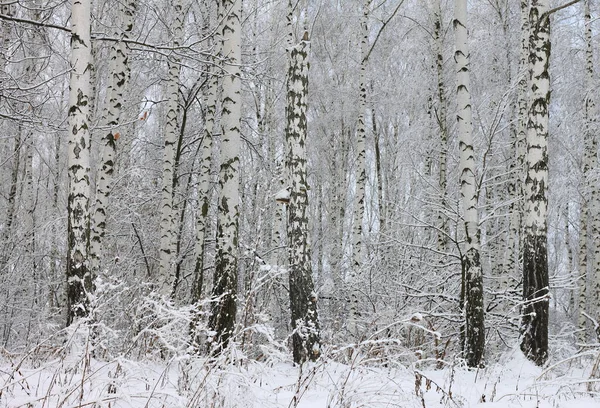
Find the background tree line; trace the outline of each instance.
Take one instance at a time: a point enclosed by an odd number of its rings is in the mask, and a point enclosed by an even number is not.
[[[321,345],[363,344],[364,351],[380,358],[414,358],[411,349],[441,362],[457,354],[476,367],[518,341],[529,358],[542,365],[548,357],[548,340],[574,348],[595,342],[600,296],[600,211],[597,187],[597,115],[594,100],[597,59],[593,2],[507,1],[286,1],[234,0],[164,3],[134,0],[63,3],[39,0],[2,5],[0,35],[0,118],[4,132],[0,142],[2,172],[0,273],[2,346],[9,350],[24,350],[83,316],[119,335],[103,339],[107,353],[120,353],[134,340],[150,355],[166,352],[158,331],[171,326],[162,308],[194,307],[189,328],[179,328],[182,340],[203,353],[220,351],[230,340],[258,358],[265,343],[291,340],[296,363],[319,355]]]

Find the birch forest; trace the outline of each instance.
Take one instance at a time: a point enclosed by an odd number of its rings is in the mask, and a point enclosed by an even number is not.
[[[600,120],[595,98],[600,87],[600,2],[593,0],[0,0],[0,234],[0,407],[527,407],[600,407]]]

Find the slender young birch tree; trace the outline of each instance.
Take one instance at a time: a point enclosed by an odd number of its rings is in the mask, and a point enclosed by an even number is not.
[[[582,189],[580,211],[579,246],[579,292],[577,321],[578,329],[578,342],[583,343],[587,342],[586,324],[587,320],[586,315],[588,272],[588,243],[594,245],[595,234],[594,227],[595,220],[591,211],[594,206],[592,191],[595,190],[592,175],[595,165],[597,153],[597,142],[593,127],[592,114],[594,107],[593,91],[591,87],[593,83],[593,56],[591,40],[591,19],[588,0],[586,0],[584,7],[584,28],[586,44],[585,87],[586,92],[584,106],[585,121],[583,134],[584,140],[584,146],[582,176]]]
[[[527,90],[528,80],[529,32],[529,0],[520,0],[520,7],[521,35],[517,92],[517,130],[513,150],[516,155],[512,169],[513,173],[510,188],[511,198],[507,252],[505,259],[504,271],[505,281],[502,286],[505,290],[510,276],[517,277],[519,255],[521,248],[521,235],[523,204],[523,189],[525,154],[527,126],[528,94]]]
[[[351,274],[349,278],[350,288],[350,325],[349,329],[352,334],[359,335],[357,324],[360,317],[360,300],[359,280],[364,262],[364,251],[362,239],[362,227],[365,209],[366,167],[365,161],[366,153],[366,136],[365,115],[367,107],[366,95],[367,89],[366,76],[368,45],[369,40],[368,23],[369,13],[372,0],[363,0],[362,11],[362,17],[360,23],[360,53],[361,57],[359,71],[359,109],[356,132],[355,156],[356,160],[356,189],[354,199],[353,237]]]
[[[289,288],[292,328],[293,358],[295,363],[300,364],[308,360],[315,360],[320,354],[320,330],[317,312],[317,298],[312,277],[310,250],[308,239],[308,189],[306,163],[307,107],[308,85],[308,53],[309,47],[308,32],[305,32],[301,41],[288,50],[289,63],[288,68],[286,113],[287,118],[286,127],[287,171],[289,179],[290,197],[288,208],[288,222],[287,226],[289,265]],[[291,3],[290,1],[288,22],[291,26]]]
[[[224,75],[223,80],[221,127],[222,131],[221,148],[221,161],[219,175],[219,184],[220,190],[218,202],[217,231],[217,248],[212,296],[214,301],[208,326],[216,333],[210,344],[213,352],[218,352],[226,347],[233,333],[236,317],[237,284],[238,278],[238,231],[239,209],[239,161],[241,113],[241,80],[240,76],[241,50],[241,22],[242,0],[222,0],[221,6],[224,14],[221,33]]]
[[[219,84],[219,75],[218,71],[221,45],[217,30],[210,41],[213,45],[213,56],[206,68],[209,85],[207,91],[204,96],[206,108],[203,135],[201,146],[201,163],[198,178],[198,208],[196,217],[196,260],[194,272],[194,281],[192,297],[193,304],[201,299],[204,280],[204,267],[205,241],[210,201],[210,181],[211,161],[217,104],[217,99]],[[206,7],[206,19],[204,33],[208,34],[211,25],[216,19],[212,18],[213,8],[207,2]],[[217,10],[217,16],[222,16],[221,10]]]
[[[485,336],[483,298],[483,278],[480,257],[480,238],[479,221],[477,209],[477,194],[472,131],[473,133],[470,88],[470,78],[467,18],[467,0],[455,0],[455,15],[454,24],[456,45],[455,56],[457,75],[457,102],[458,106],[457,117],[460,157],[459,167],[460,177],[460,190],[465,228],[465,244],[462,256],[463,281],[461,299],[463,303],[465,318],[465,333],[464,356],[469,367],[479,367],[483,362]]]
[[[177,142],[179,133],[179,125],[178,121],[180,104],[179,92],[180,82],[181,60],[174,52],[169,58],[168,80],[166,91],[168,97],[164,141],[161,203],[160,240],[160,264],[159,269],[160,291],[163,296],[173,296],[175,287],[175,271],[176,241],[176,212],[174,206],[174,179]],[[175,0],[172,4],[174,16],[172,30],[172,41],[174,49],[179,46],[183,37],[184,18],[182,0]]]
[[[18,172],[20,160],[21,139],[21,133],[19,130],[15,135],[12,156],[12,165],[8,198],[6,208],[6,217],[0,238],[1,242],[0,253],[0,271],[4,271],[9,261],[10,247],[10,238],[13,232],[13,224],[16,208],[16,199],[18,176]],[[0,23],[0,101],[1,105],[7,103],[7,98],[2,97],[5,91],[6,82],[9,77],[7,70],[9,65],[8,55],[12,34],[13,22],[2,20]],[[3,14],[12,17],[14,14],[14,5],[10,4],[3,4],[0,8]]]
[[[527,357],[537,365],[543,365],[548,357],[548,317],[549,283],[547,253],[547,226],[548,138],[550,86],[548,67],[550,55],[550,37],[549,0],[532,0],[529,16],[530,32],[529,47],[530,97],[528,111],[526,168],[523,248],[523,290],[524,306],[522,312],[521,330],[522,334],[521,349]]]
[[[448,238],[450,234],[448,223],[448,217],[444,212],[448,204],[447,189],[447,163],[448,141],[447,107],[446,94],[446,86],[444,78],[443,65],[444,58],[443,51],[442,22],[442,13],[440,0],[435,0],[433,5],[434,23],[434,31],[433,31],[436,66],[437,83],[438,103],[438,107],[435,111],[436,119],[439,130],[439,175],[438,180],[440,195],[440,208],[438,212],[437,222],[438,232],[438,250],[442,252],[448,252]]]
[[[591,0],[585,0],[584,5],[585,38],[586,44],[585,87],[585,126],[584,135],[585,141],[584,166],[589,166],[588,171],[592,174],[584,174],[590,200],[588,211],[591,219],[591,239],[588,238],[592,247],[594,256],[593,263],[593,292],[591,297],[592,301],[592,315],[597,320],[600,314],[600,188],[597,175],[599,168],[597,155],[598,151],[598,113],[594,96],[596,91],[594,77],[594,61],[592,36],[592,21],[590,7]],[[582,343],[586,341],[585,319],[582,315],[586,305],[586,293],[585,288],[587,280],[587,274],[583,274],[580,278],[580,288],[583,289],[580,294],[579,305],[579,317],[578,326],[580,335],[578,338]],[[600,339],[600,328],[596,327],[596,334]]]
[[[90,243],[90,256],[92,273],[97,273],[101,265],[103,239],[106,231],[106,216],[110,192],[112,188],[117,142],[121,135],[120,127],[121,115],[125,102],[125,94],[130,76],[129,53],[129,47],[125,41],[112,42],[110,53],[109,75],[105,101],[100,122],[102,128],[105,132],[101,143],[97,185]],[[133,29],[133,20],[137,5],[137,0],[130,0],[120,4],[119,20],[114,34],[116,38],[128,39]]]
[[[67,327],[78,317],[88,316],[89,310],[88,294],[93,290],[89,261],[89,239],[90,167],[89,150],[90,146],[89,115],[90,73],[92,64],[90,34],[90,17],[91,11],[90,0],[73,0],[71,11],[71,64],[68,121],[68,156],[67,161],[69,185],[67,206],[68,220],[67,266],[66,270],[67,284]]]

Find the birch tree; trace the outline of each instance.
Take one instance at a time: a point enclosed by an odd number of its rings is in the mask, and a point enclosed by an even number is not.
[[[174,51],[169,58],[168,81],[166,89],[167,98],[166,117],[164,141],[161,202],[160,239],[160,266],[159,271],[160,291],[163,296],[173,296],[175,281],[176,231],[176,217],[173,199],[175,179],[176,152],[179,129],[178,119],[180,104],[179,96],[181,59]],[[183,5],[181,0],[174,0],[173,5],[173,11],[172,44],[175,49],[179,46],[183,37],[183,28],[184,24]]]
[[[521,248],[520,242],[522,221],[523,201],[523,190],[525,154],[527,126],[527,115],[528,95],[527,91],[528,79],[529,35],[529,0],[520,0],[520,20],[521,31],[517,93],[517,127],[516,138],[513,142],[514,146],[513,150],[516,156],[512,169],[512,179],[509,188],[511,199],[507,251],[504,268],[505,281],[502,287],[506,288],[507,278],[511,276],[517,276],[518,261]]]
[[[129,48],[125,40],[129,38],[133,28],[133,19],[137,4],[137,0],[131,0],[120,4],[119,20],[114,35],[121,40],[113,43],[110,50],[109,74],[105,101],[100,122],[101,127],[105,133],[101,141],[98,177],[90,243],[90,253],[92,272],[97,273],[101,263],[102,251],[102,246],[106,230],[107,210],[110,192],[112,188],[117,144],[123,130],[120,126],[121,116],[125,103],[125,93],[130,77]]]
[[[593,311],[592,315],[597,321],[600,316],[600,190],[598,184],[598,173],[600,169],[597,156],[598,152],[597,127],[598,116],[595,99],[594,62],[592,35],[592,21],[590,7],[591,0],[584,0],[584,8],[585,38],[586,44],[585,87],[584,162],[584,178],[589,199],[588,207],[581,210],[581,216],[591,217],[591,238],[585,236],[580,239],[591,241],[593,252],[593,291],[591,295]],[[578,326],[580,333],[578,338],[581,343],[586,342],[585,318],[583,314],[586,304],[586,292],[587,274],[584,268],[580,277],[579,319]],[[596,335],[600,337],[600,328],[596,326]],[[580,230],[580,235],[585,230]]]
[[[446,94],[446,87],[444,78],[443,65],[444,58],[443,51],[442,22],[442,13],[440,0],[435,0],[433,5],[434,27],[433,31],[436,67],[438,107],[435,111],[435,115],[439,130],[439,175],[438,180],[440,199],[440,208],[438,212],[437,222],[438,232],[438,248],[440,252],[448,252],[448,239],[450,235],[447,216],[444,212],[448,204],[447,189],[447,163],[448,141],[447,107]]]
[[[457,75],[457,102],[458,106],[457,117],[460,158],[459,166],[460,178],[460,191],[465,229],[465,243],[461,259],[463,278],[461,298],[463,303],[465,318],[465,333],[464,356],[469,367],[479,367],[483,362],[485,338],[483,300],[483,278],[480,257],[480,240],[479,221],[477,209],[477,193],[472,131],[473,133],[470,88],[470,76],[467,20],[467,0],[455,0],[455,17],[454,22],[456,49],[455,56]]]
[[[350,332],[358,336],[357,322],[360,317],[360,277],[364,262],[364,249],[362,239],[363,230],[362,226],[364,217],[365,207],[366,167],[365,161],[366,153],[366,136],[365,115],[367,107],[367,87],[366,78],[368,45],[369,39],[368,22],[371,0],[364,0],[362,7],[362,17],[360,23],[360,56],[359,79],[359,109],[356,132],[355,156],[356,160],[356,186],[354,200],[353,238],[352,255],[352,263],[350,281]]]
[[[549,282],[547,252],[547,221],[548,205],[547,196],[548,174],[548,132],[549,116],[548,107],[550,100],[550,85],[548,68],[550,55],[550,39],[549,0],[532,0],[529,16],[530,31],[529,47],[530,95],[528,110],[526,169],[523,249],[523,305],[521,329],[522,334],[521,349],[527,357],[537,365],[543,365],[548,357],[548,288]]]
[[[220,38],[216,33],[211,40],[214,56],[206,67],[207,79],[209,83],[204,99],[206,108],[203,135],[201,143],[201,163],[198,178],[198,208],[196,222],[196,261],[194,271],[194,283],[192,297],[193,302],[197,302],[202,296],[204,277],[204,264],[206,229],[208,221],[208,214],[210,203],[210,181],[211,161],[213,141],[219,84],[219,77],[218,72],[220,53]],[[208,34],[211,22],[215,20],[212,16],[212,7],[206,4],[206,19],[204,33]],[[218,9],[217,15],[222,18],[222,11]]]
[[[89,150],[90,146],[90,127],[89,108],[91,57],[90,27],[90,0],[73,0],[71,10],[71,65],[68,120],[68,157],[67,161],[69,185],[67,206],[68,220],[67,266],[66,270],[67,284],[67,325],[71,324],[75,318],[86,316],[89,311],[89,302],[88,295],[92,290],[92,282],[89,261],[89,240],[90,164]]]
[[[288,66],[286,116],[286,143],[287,157],[286,166],[289,179],[290,197],[288,208],[288,222],[287,226],[289,267],[289,287],[292,328],[293,358],[295,363],[299,364],[309,360],[315,360],[320,354],[320,330],[317,312],[317,298],[312,277],[310,250],[308,240],[308,189],[306,163],[307,107],[308,85],[308,53],[309,47],[308,32],[304,32],[303,39],[288,50]],[[288,6],[291,14],[291,1]]]
[[[241,80],[240,76],[241,50],[241,22],[242,0],[222,0],[221,6],[225,14],[223,20],[221,33],[224,76],[223,77],[221,126],[222,135],[221,142],[221,160],[219,174],[219,192],[217,216],[217,248],[212,296],[214,301],[208,326],[216,333],[210,340],[209,345],[215,353],[226,347],[233,333],[236,316],[237,284],[238,276],[238,240],[239,200],[239,162],[241,111]]]

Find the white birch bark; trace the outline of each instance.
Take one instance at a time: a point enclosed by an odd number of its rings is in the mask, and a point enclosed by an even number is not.
[[[112,43],[110,52],[109,75],[105,101],[100,122],[100,126],[104,133],[101,142],[98,175],[92,224],[90,244],[90,257],[92,273],[98,273],[102,259],[102,245],[106,230],[107,210],[109,198],[113,183],[113,174],[115,170],[115,160],[117,143],[124,131],[120,124],[122,111],[125,104],[125,94],[130,76],[129,53],[129,46],[123,41]],[[117,26],[114,35],[117,38],[127,39],[132,31],[134,15],[137,7],[137,0],[130,0],[125,3],[121,3],[119,16],[121,20],[116,22]]]
[[[448,141],[447,107],[446,94],[446,87],[443,72],[443,63],[444,59],[443,52],[442,21],[442,13],[440,0],[435,0],[434,5],[434,34],[437,83],[438,102],[438,106],[435,112],[439,130],[439,171],[438,182],[440,198],[440,208],[438,212],[437,222],[438,232],[438,250],[444,253],[448,251],[448,238],[450,234],[448,222],[448,218],[444,211],[448,205],[447,188],[447,163]]]
[[[20,161],[21,135],[20,129],[14,139],[13,152],[12,156],[13,160],[6,210],[6,218],[2,230],[0,254],[0,272],[6,268],[9,257],[8,255],[10,251],[9,246],[12,227],[16,206],[16,197],[18,170]],[[8,68],[8,55],[11,38],[11,30],[12,22],[1,20],[0,26],[0,103],[6,103],[6,99],[1,96],[4,94],[5,82],[9,76],[7,72]],[[14,15],[14,8],[12,4],[3,4],[0,8],[3,14],[10,16]]]
[[[577,323],[579,332],[577,336],[579,343],[585,343],[587,339],[586,326],[587,319],[585,315],[587,310],[588,258],[588,243],[593,244],[594,236],[594,227],[590,212],[593,205],[591,194],[593,188],[592,173],[596,156],[597,145],[591,122],[590,111],[594,104],[591,86],[593,75],[593,55],[591,45],[591,28],[589,2],[585,0],[584,10],[586,53],[585,79],[586,91],[585,103],[584,146],[582,176],[582,189],[580,209],[579,248],[579,289]]]
[[[90,80],[91,60],[90,23],[90,0],[73,0],[71,20],[71,55],[70,62],[71,68],[69,98],[68,125],[68,152],[67,161],[69,185],[68,192],[68,232],[67,275],[67,306],[68,310],[67,325],[71,324],[75,318],[88,315],[88,294],[92,289],[92,282],[89,267],[89,247],[90,159],[89,155],[90,141],[89,95],[91,87]]]
[[[180,105],[179,94],[181,63],[180,58],[174,53],[169,57],[168,66],[168,81],[166,89],[167,107],[164,141],[162,185],[161,194],[160,248],[159,250],[160,260],[159,270],[160,292],[163,296],[173,296],[175,280],[176,232],[176,212],[174,208],[174,182],[176,150],[179,128],[178,118]],[[173,9],[172,44],[174,48],[179,46],[183,37],[184,18],[182,0],[176,0],[172,3]]]
[[[594,65],[592,25],[590,6],[591,0],[584,0],[584,7],[585,37],[586,47],[585,84],[586,91],[584,136],[585,140],[584,166],[589,166],[587,175],[584,170],[584,178],[587,184],[590,202],[588,211],[591,222],[591,236],[586,237],[589,242],[594,255],[592,269],[594,271],[591,297],[592,301],[592,315],[597,321],[600,316],[600,204],[600,188],[598,184],[598,172],[600,168],[598,164],[598,114],[594,96],[596,91],[596,87],[594,79]],[[586,341],[585,321],[582,315],[586,305],[586,293],[585,288],[587,280],[587,273],[580,277],[580,288],[584,289],[580,292],[578,329],[580,330],[578,338],[581,343]],[[600,327],[596,327],[596,335],[600,338]]]
[[[23,200],[26,212],[25,228],[26,234],[26,243],[25,248],[27,256],[31,261],[31,266],[34,283],[34,292],[33,301],[36,305],[40,300],[38,295],[40,292],[39,288],[43,285],[38,274],[38,268],[36,256],[36,211],[37,203],[35,191],[36,187],[34,183],[34,169],[33,162],[35,139],[35,132],[31,130],[27,134],[25,150],[25,190]],[[28,35],[28,39],[33,46],[29,51],[25,69],[25,77],[28,83],[34,83],[36,78],[40,73],[38,67],[40,54],[48,48],[43,45],[44,41],[45,31],[41,30],[31,30]],[[40,21],[42,6],[41,0],[34,0],[33,7],[29,12],[29,17],[34,21]],[[34,98],[33,104],[37,106],[41,102],[39,98]],[[38,113],[38,109],[33,108],[30,104],[32,114]]]
[[[547,216],[548,212],[547,199],[548,173],[548,137],[550,86],[548,67],[550,55],[550,23],[548,14],[549,0],[532,0],[529,16],[530,31],[529,50],[530,94],[528,108],[526,174],[524,197],[525,197],[523,243],[523,295],[525,304],[522,313],[522,334],[521,349],[528,358],[536,364],[543,365],[548,357],[548,289],[549,283],[547,253]]]
[[[287,85],[287,126],[286,130],[287,164],[290,188],[290,201],[288,207],[288,219],[287,230],[288,240],[290,304],[293,330],[292,337],[294,362],[299,363],[318,358],[320,354],[320,331],[316,305],[317,299],[312,278],[308,228],[308,189],[306,163],[307,107],[308,85],[308,52],[309,48],[308,33],[305,32],[303,39],[288,51],[289,63]]]
[[[360,22],[360,55],[359,80],[359,111],[356,131],[355,160],[356,183],[354,201],[353,239],[352,254],[352,265],[349,278],[350,288],[349,294],[350,300],[350,308],[349,331],[355,335],[359,335],[357,326],[360,316],[360,299],[361,295],[360,284],[360,277],[364,261],[364,249],[362,239],[363,231],[362,227],[365,209],[366,165],[365,161],[366,153],[366,130],[365,121],[367,105],[366,96],[367,89],[366,78],[367,58],[369,37],[368,22],[371,0],[364,0],[362,7],[362,18]]]
[[[219,175],[219,184],[220,190],[218,202],[217,229],[217,250],[215,262],[215,273],[212,292],[214,303],[208,326],[217,334],[211,339],[213,352],[217,352],[226,347],[233,333],[236,316],[237,284],[238,276],[238,231],[239,209],[239,167],[241,104],[241,69],[241,22],[242,4],[241,0],[222,0],[222,6],[225,13],[221,31],[224,74],[223,79],[221,127],[222,131],[221,148],[221,161]]]
[[[204,280],[204,266],[205,242],[210,202],[210,188],[211,162],[217,105],[217,101],[219,86],[219,58],[221,58],[220,51],[220,37],[216,34],[212,41],[214,44],[213,51],[213,55],[206,69],[208,77],[209,86],[205,96],[205,103],[206,109],[203,136],[201,144],[201,164],[198,179],[198,208],[196,218],[196,261],[194,275],[195,282],[193,289],[192,299],[194,303],[201,299]],[[208,34],[210,23],[215,19],[209,17],[212,15],[210,6],[207,5],[208,10],[206,11],[207,21],[205,27],[204,32]],[[219,10],[216,15],[222,15]]]
[[[511,197],[512,203],[510,209],[509,227],[507,249],[504,268],[504,278],[500,286],[506,289],[509,283],[508,278],[513,277],[517,278],[519,268],[518,261],[521,248],[521,235],[523,204],[523,183],[525,178],[524,169],[526,145],[528,93],[527,89],[528,83],[529,31],[529,0],[520,0],[521,35],[517,92],[517,130],[514,142],[514,150],[516,157],[512,174],[514,186]]]
[[[479,219],[477,209],[477,195],[472,131],[473,133],[470,90],[470,76],[467,22],[467,0],[455,0],[455,18],[454,23],[456,47],[455,58],[457,73],[457,102],[458,106],[457,117],[460,158],[459,165],[461,202],[465,228],[465,243],[462,256],[463,274],[463,295],[465,318],[465,339],[464,352],[467,363],[470,367],[477,367],[482,363],[485,339],[483,312],[483,289],[482,272],[480,258],[480,242]]]

